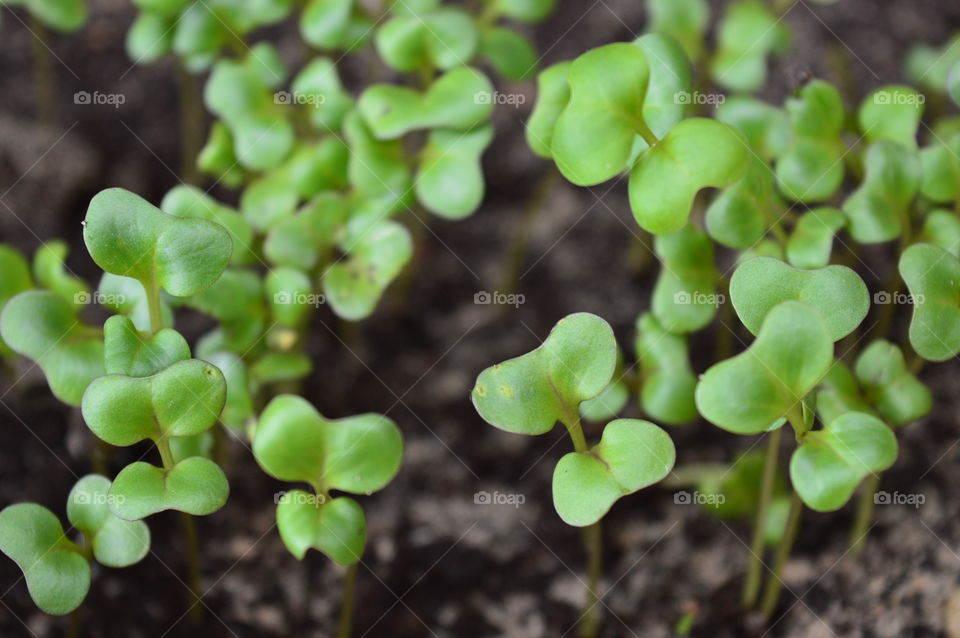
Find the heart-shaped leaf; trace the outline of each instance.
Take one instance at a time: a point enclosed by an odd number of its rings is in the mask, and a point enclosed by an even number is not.
[[[326,298],[338,316],[351,321],[363,319],[371,314],[384,291],[412,257],[412,241],[406,228],[392,221],[383,221],[369,228],[347,234],[340,244],[341,250],[349,257],[343,262],[336,263],[329,268],[323,278],[323,287]]]
[[[421,11],[414,7],[406,7],[405,15],[397,15],[382,25],[377,31],[374,41],[377,52],[387,65],[396,70],[406,72],[433,67],[446,70],[469,63],[477,50],[479,34],[472,18],[467,12],[457,7],[439,7],[431,6]],[[393,8],[395,14],[398,7],[403,8],[402,3],[396,3]]]
[[[942,249],[929,244],[916,244],[908,248],[900,257],[899,271],[912,296],[914,305],[909,335],[911,345],[918,354],[927,360],[944,361],[960,352],[960,260]]]
[[[230,233],[233,244],[232,263],[240,265],[255,263],[256,259],[253,249],[253,230],[249,222],[236,211],[217,202],[211,197],[196,187],[181,184],[168,191],[161,203],[160,209],[167,214],[185,218],[205,219],[221,225]]]
[[[728,5],[719,29],[717,50],[713,58],[711,73],[716,82],[721,86],[734,91],[749,93],[757,90],[765,84],[767,75],[767,55],[776,50],[784,50],[789,39],[789,30],[765,4],[757,0],[739,0]]]
[[[104,325],[105,372],[109,375],[126,375],[132,377],[147,377],[156,374],[177,362],[190,358],[190,348],[183,336],[171,329],[162,329],[155,334],[146,338],[142,337],[130,319],[124,316],[114,315]]]
[[[31,290],[18,294],[6,303],[0,316],[0,334],[5,342],[14,351],[35,361],[43,371],[52,392],[60,400],[71,405],[80,405],[84,391],[91,382],[104,374],[104,346],[100,331],[81,323],[75,312],[78,307],[52,292]]]
[[[501,27],[494,26],[483,28],[480,33],[478,53],[489,61],[491,65],[498,74],[509,80],[525,80],[536,70],[539,56],[535,47],[528,38],[514,30]]]
[[[830,207],[819,207],[804,213],[797,221],[787,243],[786,252],[789,263],[795,267],[805,269],[817,269],[829,265],[835,235],[846,223],[846,219],[840,210]]]
[[[859,243],[876,243],[892,240],[900,235],[911,203],[919,190],[921,177],[921,166],[916,152],[892,141],[882,140],[872,144],[867,151],[865,159],[866,175],[860,187],[849,196],[842,207],[849,220],[849,233]]]
[[[220,225],[203,219],[187,219],[165,214],[145,200],[126,190],[114,188],[102,191],[91,200],[87,213],[83,232],[85,243],[94,261],[105,271],[139,280],[148,291],[161,288],[175,296],[190,296],[212,285],[224,270],[231,256],[232,244],[229,233]]]
[[[707,187],[723,188],[736,182],[744,175],[748,164],[749,149],[747,143],[735,129],[718,121],[704,118],[690,118],[679,123],[652,148],[642,154],[630,173],[629,194],[631,209],[639,225],[653,234],[669,233],[682,228],[687,222],[695,197],[700,190]]]
[[[789,145],[791,136],[789,119],[785,111],[755,98],[744,96],[732,96],[716,107],[716,119],[732,126],[743,134],[751,146],[762,158],[769,160],[784,153]]]
[[[774,177],[768,165],[756,155],[750,154],[746,171],[742,178],[719,193],[709,206],[706,213],[705,224],[711,238],[728,247],[742,250],[754,246],[778,219],[784,206],[775,189]]]
[[[545,158],[552,158],[552,140],[557,120],[570,99],[570,90],[567,77],[572,61],[558,63],[547,68],[537,75],[537,99],[532,112],[525,125],[525,134],[528,145],[538,155]]]
[[[343,497],[326,500],[301,490],[292,490],[283,494],[279,501],[277,509],[277,527],[286,548],[298,559],[302,561],[308,549],[315,548],[340,565],[350,565],[360,560],[364,550],[366,538],[366,522],[362,508],[351,498]]]
[[[649,68],[646,55],[639,47],[624,43],[614,43],[588,51],[573,61],[566,74],[571,96],[556,122],[553,132],[551,146],[552,154],[561,173],[574,184],[585,186],[601,183],[625,170],[631,155],[635,134],[650,131],[643,117],[643,107],[649,81]]]
[[[23,572],[31,597],[40,609],[49,614],[58,615],[68,614],[81,605],[89,589],[91,576],[90,565],[77,546],[65,536],[61,523],[54,514],[42,506],[31,503],[21,503],[6,507],[0,513],[0,551],[16,562]]]
[[[581,527],[593,524],[602,518],[619,498],[659,482],[671,471],[675,461],[675,448],[668,434],[651,422],[633,419],[617,419],[607,424],[599,443],[586,452],[571,452],[561,458],[555,469],[553,479],[553,492],[554,506],[561,518],[569,525]]]
[[[838,360],[821,381],[816,393],[816,410],[822,422],[827,423],[848,412],[871,412],[871,409],[862,393],[856,378],[847,366]]]
[[[793,299],[802,301],[819,311],[827,326],[832,340],[836,341],[851,333],[864,319],[869,309],[870,303],[869,293],[861,278],[852,270],[844,266],[832,265],[813,270],[803,270],[792,267],[780,260],[767,257],[757,257],[741,264],[733,274],[730,284],[731,299],[738,316],[751,333],[757,334],[770,311],[784,301]]]
[[[704,36],[710,17],[710,10],[706,0],[647,0],[646,4],[650,19],[649,31],[656,33],[665,33],[676,39],[684,49],[688,58],[692,60],[699,60],[703,51],[705,40]]]
[[[418,201],[429,211],[443,218],[456,220],[463,219],[472,214],[481,203],[485,190],[483,173],[480,161],[481,155],[493,139],[493,126],[487,125],[464,132],[444,129],[432,130],[426,145],[421,152],[420,163],[415,182],[415,188]]]
[[[945,203],[955,201],[960,195],[960,134],[954,134],[946,140],[937,137],[934,142],[920,151],[919,156],[922,168],[921,193],[927,198],[938,203]]]
[[[348,181],[347,169],[350,151],[343,139],[336,136],[328,136],[313,144],[305,144],[298,147],[279,170],[284,173],[301,199],[308,200],[320,195],[333,194],[326,192],[346,188]]]
[[[140,10],[127,32],[125,42],[127,56],[138,64],[150,64],[157,61],[172,51],[173,36],[172,20],[167,16],[147,10]]]
[[[346,113],[353,107],[353,99],[343,87],[333,60],[323,57],[317,57],[305,66],[295,78],[291,86],[293,94],[308,102],[313,108],[309,109],[309,118],[314,127],[321,130],[339,131]]]
[[[756,339],[744,353],[710,367],[699,381],[695,394],[697,409],[707,420],[728,431],[738,434],[757,434],[765,431],[779,419],[798,411],[802,400],[828,371],[833,360],[833,342],[827,323],[815,308],[801,301],[786,301],[774,307],[767,315]]]
[[[252,181],[242,194],[240,202],[242,216],[258,231],[267,231],[282,221],[294,215],[299,199],[299,195],[290,175],[282,171],[275,171],[266,174]]]
[[[686,337],[666,331],[651,314],[644,314],[637,319],[637,336],[635,347],[640,369],[641,386],[640,397],[642,407],[645,413],[659,422],[674,425],[689,423],[697,418],[694,394],[697,379],[692,370],[689,359],[689,351]]]
[[[33,274],[39,286],[58,294],[70,303],[79,304],[89,303],[90,299],[89,287],[85,282],[68,272],[65,262],[68,251],[67,245],[61,241],[52,241],[41,246],[34,255]]]
[[[787,100],[786,109],[790,118],[793,140],[786,152],[778,159],[775,168],[779,188],[784,195],[791,199],[802,202],[813,202],[826,200],[834,194],[843,181],[844,171],[843,157],[845,150],[840,135],[845,120],[841,95],[832,85],[820,80],[813,80],[804,86],[796,96]]]
[[[559,420],[571,428],[576,420],[580,403],[600,394],[609,384],[615,369],[618,351],[612,329],[603,319],[588,313],[575,313],[560,320],[542,344],[531,352],[485,369],[478,377],[471,395],[473,403],[481,417],[490,424],[506,431],[520,434],[535,435],[549,432]]]
[[[376,138],[382,140],[394,139],[414,130],[437,128],[471,129],[486,121],[492,111],[492,86],[484,74],[470,67],[460,67],[443,74],[422,94],[412,89],[395,85],[382,84],[373,86],[365,90],[358,102],[358,108],[365,121]]]
[[[307,401],[295,395],[281,395],[270,402],[261,415],[253,440],[253,451],[258,464],[270,475],[284,481],[310,483],[320,494],[332,489],[359,494],[380,490],[396,475],[402,459],[403,441],[399,430],[393,421],[383,416],[371,413],[332,420],[326,419]]]
[[[128,521],[117,517],[110,511],[109,504],[112,500],[109,492],[111,485],[110,479],[97,474],[91,474],[83,477],[74,485],[68,497],[67,508],[67,516],[70,523],[84,534],[85,539],[92,547],[93,555],[99,563],[109,567],[125,567],[137,563],[145,557],[150,547],[150,531],[143,521]]]
[[[721,299],[716,293],[717,274],[714,259],[713,245],[705,234],[690,224],[677,231],[655,237],[654,250],[663,265],[654,288],[651,304],[653,314],[661,325],[670,332],[681,334],[696,331],[707,325],[714,316]]]
[[[227,349],[238,354],[245,355],[256,346],[262,335],[265,322],[268,316],[263,289],[263,281],[258,273],[251,270],[231,268],[225,271],[215,284],[199,294],[188,299],[187,304],[217,319],[220,323],[219,330],[222,347],[216,349]]]
[[[343,226],[350,215],[350,209],[344,198],[334,193],[324,193],[314,199],[293,216],[280,221],[271,227],[264,242],[263,253],[271,264],[311,271],[322,259],[325,254],[329,255],[335,245],[339,227]]]
[[[805,504],[815,510],[823,512],[839,509],[849,500],[861,480],[867,476],[880,472],[890,467],[896,459],[898,451],[897,439],[890,428],[876,417],[864,413],[850,412],[842,415],[822,429],[808,432],[802,439],[800,445],[792,455],[790,463],[790,477],[794,488]]]
[[[190,359],[175,363],[154,376],[139,378],[115,374],[100,377],[90,384],[83,396],[82,411],[85,422],[99,438],[115,446],[128,446],[145,439],[156,441],[172,436],[188,436],[202,432],[214,425],[224,404],[226,387],[223,376],[216,367],[204,361]]]
[[[157,467],[145,462],[135,462],[125,467],[115,478],[110,489],[110,511],[123,520],[136,521],[162,511],[175,510],[196,516],[208,515],[218,510],[226,503],[229,493],[229,485],[223,471],[211,460],[197,455],[180,461],[168,469]]]
[[[879,88],[870,93],[863,101],[858,112],[858,123],[868,141],[888,140],[914,150],[917,146],[916,137],[919,124],[923,113],[925,98],[910,86],[888,85]]]
[[[932,407],[932,395],[925,385],[916,378],[908,369],[902,352],[898,346],[882,339],[873,342],[861,352],[856,361],[855,368],[856,376],[865,391],[868,398],[884,421],[894,426],[903,425],[914,421],[929,413]]]

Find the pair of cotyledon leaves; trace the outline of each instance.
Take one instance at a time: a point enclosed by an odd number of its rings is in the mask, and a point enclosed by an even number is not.
[[[498,428],[519,434],[536,435],[548,432],[561,420],[567,428],[579,428],[578,412],[580,404],[597,396],[609,385],[616,366],[617,347],[611,327],[600,318],[587,313],[577,313],[560,320],[542,345],[531,352],[484,370],[479,376],[472,392],[473,403],[482,418]],[[632,419],[616,419],[605,426],[600,442],[586,450],[579,450],[565,455],[556,466],[553,479],[554,506],[564,522],[576,526],[585,526],[599,521],[617,499],[660,481],[672,469],[675,459],[675,449],[669,435],[653,423]]]
[[[576,185],[596,185],[629,169],[629,193],[631,208],[639,225],[656,234],[672,232],[685,226],[696,194],[704,187],[728,187],[743,176],[749,152],[746,140],[730,126],[714,120],[699,118],[683,119],[686,103],[677,96],[692,91],[689,64],[679,44],[667,35],[653,34],[639,38],[634,44],[618,43],[593,49],[573,61],[544,70],[539,79],[540,94],[526,134],[534,151],[554,159],[564,176]],[[651,135],[659,139],[651,148],[647,140]]]
[[[307,400],[291,395],[281,395],[271,401],[261,415],[253,437],[253,450],[256,460],[267,474],[284,481],[309,483],[315,489],[315,495],[298,489],[288,492],[278,502],[277,519],[279,533],[288,550],[300,560],[311,547],[317,549],[339,564],[346,565],[356,563],[362,555],[366,538],[366,524],[363,510],[353,499],[343,496],[329,498],[328,489],[355,494],[369,494],[382,488],[396,475],[402,461],[403,439],[393,420],[377,414],[365,414],[333,420],[323,417]]]
[[[110,567],[125,567],[139,562],[149,551],[151,533],[144,522],[122,520],[109,509],[111,482],[105,477],[92,473],[80,479],[71,490],[67,503],[67,516],[72,526],[82,532],[86,548],[82,548],[68,538],[57,516],[45,507],[32,503],[13,504],[0,511],[0,551],[16,562],[23,572],[30,595],[40,609],[50,614],[59,615],[70,613],[82,603],[89,589],[91,577],[90,555],[103,565]]]

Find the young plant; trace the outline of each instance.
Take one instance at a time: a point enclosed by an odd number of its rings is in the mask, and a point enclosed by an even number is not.
[[[268,474],[282,481],[307,483],[314,493],[298,490],[285,491],[278,500],[276,517],[279,533],[287,549],[300,561],[311,547],[321,552],[339,565],[347,567],[338,637],[350,635],[357,567],[366,545],[366,524],[363,510],[355,500],[346,496],[331,496],[331,491],[368,495],[385,487],[398,472],[403,457],[403,438],[395,423],[387,417],[370,413],[334,420],[325,419],[306,399],[291,395],[282,395],[273,399],[261,414],[253,438],[253,453],[261,468]]]
[[[600,318],[588,313],[577,313],[560,320],[543,343],[531,352],[485,369],[478,377],[470,397],[479,415],[490,424],[508,432],[527,435],[546,434],[560,421],[567,430],[573,443],[574,451],[563,456],[555,467],[553,478],[553,500],[556,511],[567,524],[585,528],[584,540],[589,559],[589,577],[584,614],[581,618],[581,635],[594,637],[598,629],[597,603],[601,563],[602,535],[600,521],[618,499],[661,481],[670,472],[675,460],[675,450],[669,435],[651,422],[634,419],[616,419],[606,425],[599,442],[588,446],[580,420],[581,405],[601,394],[610,384],[617,363],[617,345],[611,327]]]

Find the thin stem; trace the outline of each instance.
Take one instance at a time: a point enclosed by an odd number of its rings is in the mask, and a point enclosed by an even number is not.
[[[867,537],[873,517],[876,493],[880,483],[880,474],[871,474],[862,485],[859,497],[854,524],[851,530],[850,542],[852,555],[859,555],[865,546]]]
[[[803,504],[795,490],[792,495],[790,509],[785,533],[776,553],[771,576],[768,580],[764,593],[761,608],[761,612],[764,620],[769,620],[776,608],[783,584],[781,575],[786,564],[789,559],[793,545],[797,535],[802,512]]]
[[[151,334],[155,334],[161,330],[163,325],[161,306],[161,299],[159,282],[155,280],[150,286],[145,287],[148,305],[150,322]]]
[[[762,556],[764,549],[764,534],[773,490],[782,433],[782,428],[778,428],[769,434],[767,450],[766,454],[759,502],[755,521],[751,546],[751,552],[742,598],[743,605],[747,608],[753,607],[756,602],[760,588],[762,576]]]
[[[83,610],[83,605],[80,605],[70,613],[68,626],[66,634],[66,638],[79,638],[82,624]]]
[[[36,93],[38,122],[44,127],[52,129],[56,123],[56,76],[49,44],[49,34],[44,24],[29,11],[29,27],[33,34],[32,38]]]
[[[636,131],[647,143],[651,147],[655,146],[660,141],[651,130],[641,116],[635,123]]]
[[[599,610],[597,609],[599,601],[598,590],[600,577],[602,569],[602,534],[601,521],[597,522],[583,529],[583,542],[588,555],[588,574],[587,593],[583,615],[580,622],[579,635],[583,638],[594,638],[597,634],[599,626]]]
[[[504,261],[504,266],[500,279],[500,286],[498,291],[504,294],[512,294],[518,286],[518,272],[523,259],[527,252],[534,222],[544,207],[545,200],[553,189],[560,177],[559,171],[552,165],[539,179],[532,190],[524,211],[514,232],[512,240],[507,249]]]
[[[353,624],[353,615],[358,567],[358,563],[353,563],[347,567],[344,577],[343,588],[343,592],[337,637],[340,638],[347,638],[351,635]]]
[[[579,413],[574,410],[573,414],[567,416],[563,422],[567,429],[570,435],[576,452],[586,452],[588,448],[583,431]]]
[[[199,95],[199,90],[196,77],[187,71],[182,64],[176,63],[176,69],[179,103],[181,159],[180,172],[185,183],[196,186],[199,182],[199,176],[196,163],[200,150],[200,141],[203,118],[203,112],[200,106]]]

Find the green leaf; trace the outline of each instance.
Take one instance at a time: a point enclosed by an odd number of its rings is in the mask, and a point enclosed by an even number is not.
[[[815,510],[823,512],[839,509],[849,500],[861,480],[867,476],[887,469],[895,462],[898,451],[897,440],[890,428],[877,418],[865,413],[849,412],[837,418],[822,429],[809,432],[802,438],[801,444],[792,455],[790,465],[790,477],[795,490],[805,504]]]
[[[226,383],[226,395],[225,404],[220,417],[223,424],[232,429],[237,430],[242,429],[246,423],[253,415],[253,401],[247,369],[242,359],[234,353],[223,351],[203,356],[202,358],[218,368],[223,375]]]
[[[364,550],[366,539],[366,522],[362,508],[352,498],[342,497],[318,503],[318,497],[301,490],[293,490],[283,494],[278,503],[277,514],[278,531],[286,547],[297,559],[302,560],[308,549],[315,548],[340,565],[351,565],[360,560]]]
[[[323,255],[329,255],[336,243],[339,228],[343,226],[350,215],[350,208],[341,196],[331,193],[326,193],[317,197],[293,216],[279,221],[271,227],[264,242],[264,255],[272,264],[305,270],[311,270],[323,260]]]
[[[220,225],[201,219],[185,219],[166,214],[135,194],[119,188],[103,190],[90,201],[83,230],[84,240],[93,260],[105,271],[139,280],[147,290],[162,288],[174,296],[192,295],[212,285],[224,270],[231,256],[232,244],[229,233]]]
[[[186,300],[187,304],[219,320],[223,347],[238,354],[245,355],[256,345],[261,337],[268,314],[266,309],[263,288],[263,281],[258,273],[252,270],[231,268],[225,271],[221,277],[214,285],[202,292]]]
[[[643,115],[643,106],[649,82],[649,67],[645,53],[639,47],[626,43],[614,43],[588,51],[572,62],[566,75],[571,96],[556,122],[552,137],[552,154],[561,173],[574,184],[585,186],[601,183],[625,170],[632,151],[634,136],[647,128]]]
[[[601,441],[587,452],[571,452],[561,458],[554,471],[553,484],[554,507],[566,524],[581,527],[590,525],[601,519],[619,498],[659,482],[669,473],[675,462],[675,448],[668,434],[651,422],[633,419],[618,419],[609,423],[604,430]]]
[[[22,503],[9,506],[0,511],[0,551],[16,562],[22,571],[31,597],[40,609],[49,614],[58,615],[68,614],[81,605],[89,589],[91,574],[90,565],[77,546],[65,536],[61,523],[54,514],[42,506],[31,503]]]
[[[636,354],[640,369],[640,401],[644,412],[656,421],[672,425],[679,425],[691,422],[698,417],[694,400],[694,392],[697,381],[690,364],[689,350],[686,337],[667,332],[651,314],[643,314],[637,320],[637,338],[635,344]]]
[[[872,91],[863,101],[858,112],[858,123],[868,141],[888,140],[913,149],[917,147],[916,134],[924,108],[925,98],[911,87],[895,85],[887,85]]]
[[[387,417],[370,413],[333,420],[324,417],[307,401],[295,395],[281,395],[270,402],[261,415],[253,440],[253,452],[258,463],[267,474],[284,481],[309,483],[321,493],[331,489],[358,494],[380,490],[390,482],[399,469],[403,453],[403,438],[395,423]]]
[[[805,269],[814,269],[821,268],[829,264],[832,251],[834,236],[846,223],[846,219],[840,210],[830,207],[820,207],[810,210],[799,217],[787,243],[786,252],[789,263],[795,267]]]
[[[360,232],[347,234],[340,244],[341,251],[349,257],[345,260],[331,265],[323,277],[323,289],[327,299],[337,316],[352,321],[357,321],[370,315],[386,288],[400,272],[412,257],[412,241],[406,228],[394,222],[384,220]]]
[[[717,50],[713,57],[711,73],[716,82],[721,86],[734,91],[748,93],[758,90],[765,84],[767,76],[767,55],[776,50],[784,50],[789,38],[789,30],[764,3],[757,0],[739,0],[728,5],[719,27]]]
[[[956,212],[941,209],[928,212],[920,237],[921,241],[940,247],[955,257],[960,258],[960,220]]]
[[[325,57],[319,57],[314,59],[301,70],[292,83],[291,90],[301,100],[306,99],[313,108],[309,109],[309,117],[313,126],[321,130],[339,131],[345,116],[353,106],[353,99],[343,87],[333,60]]]
[[[361,196],[388,201],[390,209],[401,207],[408,201],[413,190],[412,176],[405,157],[401,140],[380,141],[375,138],[359,113],[355,110],[345,118],[344,125],[344,132],[351,149],[348,171],[350,184]]]
[[[715,267],[713,245],[705,234],[689,224],[676,232],[657,236],[654,243],[654,251],[663,265],[653,291],[651,305],[653,314],[663,328],[670,332],[680,334],[697,331],[705,326],[712,320],[722,299],[716,293],[717,272]]]
[[[109,273],[104,273],[97,288],[97,299],[100,304],[112,311],[129,317],[139,331],[148,332],[152,330],[148,298],[144,287],[138,280]],[[161,326],[173,326],[173,316],[169,301],[170,297],[161,292],[160,301]]]
[[[243,217],[257,230],[262,232],[268,231],[279,222],[292,216],[295,212],[299,199],[299,195],[289,174],[281,171],[275,171],[264,175],[251,182],[241,196],[240,204]]]
[[[856,360],[855,369],[856,376],[865,390],[866,395],[884,421],[894,426],[904,425],[914,421],[929,413],[932,407],[932,395],[925,385],[918,380],[908,369],[902,352],[898,346],[879,338],[862,351]]]
[[[912,347],[922,358],[933,361],[945,361],[960,352],[960,260],[942,249],[929,244],[916,244],[908,248],[901,256],[899,263],[899,271],[913,298],[914,307],[909,336]]]
[[[197,160],[197,166],[202,172],[214,176],[228,188],[237,188],[243,183],[245,176],[237,158],[232,137],[229,130],[223,122],[217,121],[212,124],[209,137],[205,145],[201,150]]]
[[[817,310],[825,321],[832,340],[837,341],[849,334],[863,321],[869,309],[870,303],[869,292],[858,274],[846,266],[832,265],[813,270],[803,270],[792,267],[779,260],[767,257],[757,257],[741,264],[733,274],[730,284],[731,299],[738,316],[751,333],[757,334],[770,311],[786,300],[800,300]]]
[[[764,161],[752,153],[748,158],[746,172],[741,179],[721,191],[710,204],[706,211],[705,224],[710,237],[725,246],[742,250],[754,246],[766,233],[769,227],[777,222],[785,205],[776,192],[772,171]]]
[[[833,342],[829,328],[822,315],[813,307],[801,301],[785,301],[772,309],[767,315],[756,339],[745,352],[710,367],[698,382],[695,395],[697,409],[707,420],[728,431],[738,434],[757,434],[765,431],[779,419],[799,410],[801,401],[828,371],[833,360]]]
[[[492,5],[492,12],[496,15],[502,15],[516,21],[526,23],[535,23],[544,19],[553,12],[557,0],[487,0],[488,5]]]
[[[749,149],[747,143],[735,129],[718,121],[702,118],[690,118],[679,123],[652,148],[641,155],[630,173],[629,188],[630,205],[636,220],[641,227],[655,234],[669,233],[680,229],[687,223],[695,196],[702,189],[708,187],[723,188],[737,182],[744,174],[748,165]]]
[[[786,109],[790,118],[793,140],[787,150],[776,162],[775,170],[780,191],[788,198],[805,203],[822,201],[831,197],[841,185],[844,175],[843,157],[845,150],[840,134],[843,127],[844,115],[842,99],[839,93],[832,85],[820,80],[813,80],[804,86],[796,96],[787,100]]]
[[[250,376],[252,387],[258,388],[268,384],[298,380],[308,375],[312,368],[312,362],[306,355],[300,352],[268,352],[258,359],[250,368]]]
[[[69,32],[79,30],[86,22],[88,17],[87,0],[26,0],[25,4],[31,13],[45,25],[58,31]]]
[[[480,158],[493,139],[493,126],[487,125],[464,132],[444,129],[432,130],[420,155],[420,163],[415,180],[415,191],[419,202],[429,211],[445,219],[459,220],[468,217],[479,207],[484,195],[484,178]]]
[[[0,270],[4,275],[0,280],[0,312],[12,297],[33,287],[30,270],[26,260],[21,254],[14,249],[4,244],[0,244]],[[10,355],[9,347],[0,337],[0,357]]]
[[[580,404],[579,411],[582,418],[588,421],[597,422],[605,422],[615,417],[624,410],[630,398],[630,390],[626,382],[620,379],[616,379],[605,388],[599,395]]]
[[[301,199],[309,200],[317,196],[326,195],[325,191],[338,190],[343,189],[347,184],[347,169],[350,151],[343,140],[334,136],[324,138],[315,144],[301,146],[294,152],[281,169]]]
[[[34,255],[33,273],[38,285],[58,294],[71,304],[85,304],[90,302],[90,294],[88,285],[82,280],[68,272],[65,262],[68,251],[66,243],[59,241],[53,241],[42,245]]]
[[[718,120],[734,127],[744,135],[753,149],[764,159],[769,160],[784,153],[790,142],[790,124],[786,112],[755,98],[744,96],[732,96],[717,106],[715,115]]]
[[[35,361],[43,371],[52,392],[59,400],[74,406],[80,405],[84,391],[91,382],[104,374],[104,347],[100,331],[81,322],[76,314],[76,306],[54,293],[47,291],[27,291],[17,295],[6,303],[0,316],[0,335],[12,350]]]
[[[685,50],[687,57],[693,60],[699,60],[702,54],[705,40],[704,36],[710,17],[709,6],[705,0],[647,0],[646,4],[650,19],[649,31],[668,34],[677,40]]]
[[[287,327],[296,327],[300,325],[308,312],[322,301],[321,297],[312,293],[313,289],[309,277],[301,271],[289,268],[278,268],[270,271],[265,279],[265,291],[271,303],[274,317],[279,325]]]
[[[90,384],[83,396],[82,411],[85,422],[99,438],[115,446],[128,446],[145,439],[156,441],[172,436],[188,436],[207,430],[215,424],[225,401],[225,382],[221,373],[215,366],[203,361],[191,359],[175,363],[154,376],[138,378],[121,375],[102,376]]]
[[[218,510],[226,503],[229,493],[229,486],[225,475],[213,461],[199,456],[193,456],[180,461],[169,469],[159,468],[145,462],[135,462],[125,467],[114,479],[110,492],[110,509],[116,516],[129,521],[139,520],[161,511],[176,510],[195,516],[205,516]]]
[[[691,65],[682,48],[676,40],[665,34],[649,33],[638,38],[632,43],[644,51],[649,65],[649,81],[643,102],[642,117],[655,137],[662,138],[684,117],[693,90]],[[649,146],[642,136],[636,136],[634,144],[634,152],[645,150]]]
[[[104,325],[105,372],[109,375],[118,374],[133,377],[148,377],[158,373],[176,362],[190,358],[190,348],[183,336],[171,329],[163,329],[146,338],[142,336],[129,318],[116,315],[109,318]]]
[[[500,75],[509,80],[525,80],[536,70],[538,62],[538,55],[536,49],[527,37],[511,29],[496,26],[492,26],[480,30],[479,54],[488,60],[493,67]]]
[[[862,394],[857,380],[847,366],[838,360],[822,380],[816,392],[816,410],[822,422],[827,423],[848,412],[871,412],[870,407]]]
[[[445,70],[468,64],[476,52],[479,41],[479,33],[470,14],[460,8],[447,6],[424,11],[410,11],[411,15],[399,15],[390,19],[379,28],[375,34],[374,43],[378,54],[388,66],[398,71],[408,72],[420,69],[434,67]]]
[[[525,133],[527,142],[533,152],[544,158],[552,158],[552,140],[557,120],[570,99],[570,89],[566,79],[572,62],[567,61],[555,64],[543,70],[537,77],[537,99],[532,112],[526,124]]]
[[[358,101],[358,108],[365,121],[376,138],[382,140],[394,139],[412,131],[435,128],[471,129],[484,123],[491,115],[493,87],[483,73],[469,67],[459,67],[448,72],[436,79],[424,93],[405,87],[389,84],[374,85],[365,90]]]
[[[495,427],[518,434],[537,435],[550,431],[559,420],[572,427],[581,403],[599,395],[609,384],[615,369],[617,357],[617,345],[611,328],[603,319],[588,313],[576,313],[560,319],[544,342],[535,350],[486,369],[479,375],[471,395],[474,406],[482,418]]]
[[[255,263],[257,259],[252,248],[254,241],[252,228],[249,222],[233,209],[218,203],[211,197],[196,187],[181,184],[168,191],[161,203],[161,210],[170,215],[186,218],[205,219],[223,226],[230,234],[233,244],[232,263],[239,265]]]
[[[960,198],[960,134],[954,134],[945,141],[937,137],[935,142],[921,150],[919,154],[922,171],[921,191],[924,196],[932,201],[939,203],[947,203],[952,202]]]
[[[111,500],[109,492],[111,485],[109,478],[96,474],[89,474],[80,479],[70,491],[67,504],[67,516],[70,523],[84,534],[85,539],[92,547],[93,555],[99,563],[109,567],[125,567],[137,563],[146,556],[150,548],[150,531],[146,524],[141,521],[129,521],[118,518],[110,511],[109,504]]]
[[[842,207],[848,217],[850,234],[858,243],[878,243],[894,239],[902,233],[904,220],[908,218],[909,208],[920,187],[921,167],[916,151],[908,149],[894,142],[882,140],[872,144],[867,151],[865,159],[866,174],[861,186],[848,197]]]
[[[353,0],[309,0],[306,5],[301,15],[300,24],[300,34],[306,42],[314,47],[322,49],[337,49],[345,45],[344,34],[349,24],[354,4]]]
[[[136,64],[149,64],[157,61],[172,50],[173,38],[173,22],[169,17],[152,11],[139,11],[135,20],[127,32],[125,42],[126,51],[129,58]]]

